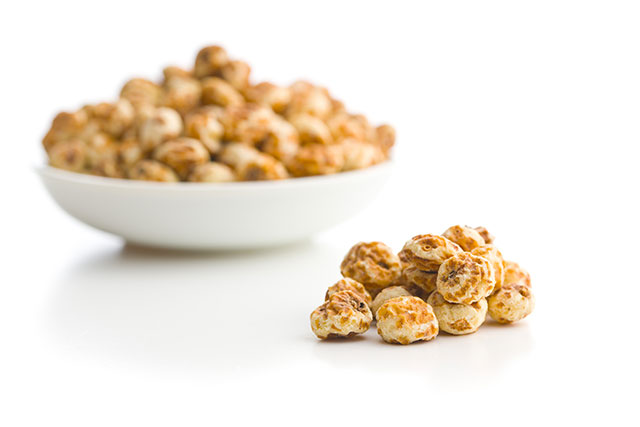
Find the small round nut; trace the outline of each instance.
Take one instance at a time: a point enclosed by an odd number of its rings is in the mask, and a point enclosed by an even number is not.
[[[171,167],[182,179],[186,179],[195,167],[206,163],[210,161],[210,155],[208,151],[201,142],[195,139],[186,137],[183,137],[161,143],[154,151],[153,158]]]
[[[168,66],[163,69],[164,83],[167,83],[170,79],[175,77],[182,78],[190,78],[194,77],[192,71],[187,70],[177,66]]]
[[[215,77],[208,77],[202,81],[202,103],[206,105],[219,105],[224,107],[231,106],[238,106],[244,104],[244,99],[240,93],[230,84],[221,78]]]
[[[237,179],[235,172],[225,164],[217,162],[209,162],[195,166],[188,178],[189,181],[194,182],[214,183],[225,182],[231,182]]]
[[[372,314],[366,302],[353,292],[349,290],[345,290],[332,294],[327,301],[310,314],[311,329],[318,338],[323,339],[341,337],[348,337],[366,332],[369,328],[372,320]]]
[[[447,229],[442,235],[444,237],[457,244],[465,251],[471,251],[477,247],[485,244],[484,238],[474,229],[470,227],[458,225],[456,225]]]
[[[308,114],[301,113],[290,117],[289,121],[295,128],[298,132],[300,142],[304,144],[329,144],[333,143],[333,139],[327,125],[320,119]]]
[[[485,227],[479,226],[480,227],[475,227],[475,229],[483,238],[485,242],[485,244],[491,244],[494,242],[495,238]]]
[[[343,260],[340,267],[341,273],[345,277],[351,278],[363,284],[369,293],[373,296],[382,289],[394,283],[400,277],[401,271],[401,263],[397,256],[390,247],[380,242],[360,242],[353,246],[349,251]]]
[[[221,68],[220,73],[221,77],[238,90],[243,90],[249,86],[249,81],[251,70],[251,68],[245,61],[234,60],[229,62]]]
[[[415,236],[404,244],[402,252],[407,260],[418,268],[424,271],[436,272],[444,261],[462,250],[458,245],[441,236],[429,234]]]
[[[380,163],[385,160],[384,153],[377,146],[364,142],[352,139],[341,140],[345,159],[343,169],[345,171],[363,169],[374,165]]]
[[[134,78],[125,83],[120,92],[120,97],[129,100],[133,106],[137,109],[144,106],[154,106],[158,105],[162,92],[161,87],[157,84],[148,80],[140,78]]]
[[[395,145],[396,134],[395,129],[391,126],[387,124],[378,126],[375,130],[375,137],[374,141],[377,146],[385,153],[385,156],[388,156],[391,149]]]
[[[201,49],[196,56],[194,68],[194,75],[198,78],[203,78],[209,76],[216,75],[229,61],[228,55],[225,49],[219,46],[208,46]]]
[[[118,147],[117,157],[118,161],[126,170],[142,159],[144,154],[141,146],[138,140],[134,138],[127,138],[122,141]]]
[[[300,147],[295,154],[287,164],[289,171],[295,176],[299,177],[303,176],[324,175],[336,173],[342,170],[344,165],[344,152],[340,145],[309,144]]]
[[[482,324],[485,320],[487,311],[487,299],[482,299],[470,304],[461,304],[451,303],[445,300],[439,292],[433,292],[429,297],[427,301],[432,307],[439,323],[440,329],[450,334],[457,335],[469,334],[475,332]]]
[[[150,151],[165,141],[177,138],[181,134],[183,127],[182,119],[178,112],[170,108],[165,107],[161,107],[154,110],[146,120],[140,125],[139,138],[143,150]]]
[[[422,340],[427,341],[436,337],[439,330],[438,321],[431,306],[418,297],[410,296],[401,296],[389,300],[380,306],[376,313],[378,334],[388,343],[401,344],[405,345]]]
[[[467,252],[460,252],[443,262],[438,271],[437,282],[437,290],[448,302],[463,304],[470,304],[483,298],[491,294],[494,288],[495,282],[494,272],[492,266],[486,259]]]
[[[89,119],[87,112],[82,109],[73,113],[63,112],[56,115],[51,125],[50,129],[43,139],[42,143],[46,151],[49,152],[50,150],[56,143],[80,136],[83,132],[88,123]]]
[[[504,279],[504,261],[501,253],[495,246],[486,244],[488,245],[483,245],[476,248],[471,251],[471,254],[479,256],[485,258],[491,265],[493,267],[495,279],[495,283],[493,293],[500,289],[503,283]]]
[[[375,319],[377,310],[386,302],[391,299],[404,296],[413,296],[405,287],[401,286],[390,286],[383,289],[378,293],[370,306]]]
[[[315,86],[307,82],[297,82],[290,86],[291,92],[291,100],[288,106],[286,113],[288,117],[301,113],[306,113],[324,119],[329,116],[333,108],[331,100],[326,90],[320,87]]]
[[[274,157],[283,162],[288,163],[295,155],[299,147],[299,138],[296,130],[289,122],[277,116],[271,122],[268,127],[268,132],[265,138],[257,145],[260,150]]]
[[[177,175],[169,166],[153,160],[148,160],[144,159],[137,163],[129,170],[128,175],[130,179],[147,181],[168,182],[176,182],[180,180]]]
[[[87,161],[87,149],[86,145],[83,141],[76,139],[70,139],[70,140],[59,142],[52,147],[49,152],[49,162],[51,166],[75,172],[81,172],[85,169]]]
[[[277,86],[268,82],[263,82],[245,89],[245,98],[250,102],[270,107],[275,113],[283,113],[288,106],[291,100],[291,90],[287,87]]]
[[[417,286],[427,293],[435,292],[438,273],[436,272],[423,271],[414,266],[409,266],[402,270],[402,282],[409,286]]]
[[[165,82],[160,103],[163,106],[171,108],[177,111],[182,115],[184,115],[195,108],[199,106],[202,93],[202,89],[200,81],[194,78],[188,77],[171,77]]]
[[[275,180],[286,179],[290,177],[284,164],[268,154],[259,153],[259,155],[242,164],[237,168],[237,172],[240,179],[244,181],[252,181]]]
[[[334,115],[327,120],[327,125],[332,135],[335,140],[350,139],[354,139],[360,141],[369,141],[373,131],[368,121],[364,116],[345,113],[340,113]]]
[[[372,303],[372,299],[370,295],[362,284],[352,279],[348,278],[344,278],[337,281],[333,286],[329,287],[325,295],[325,300],[327,300],[334,294],[341,291],[348,290],[352,291],[356,294],[370,307]]]
[[[103,102],[92,106],[86,107],[90,121],[95,121],[99,129],[108,133],[115,138],[120,137],[134,122],[136,113],[130,101],[123,97],[114,103]]]
[[[530,288],[522,283],[504,284],[502,288],[487,299],[489,315],[495,320],[500,323],[510,323],[518,321],[526,317],[533,311],[535,304],[535,298]]]
[[[223,125],[219,122],[220,112],[214,107],[204,107],[188,114],[185,118],[185,134],[192,138],[199,139],[212,155],[218,154],[222,147],[222,138],[224,134],[224,130]]]
[[[260,151],[249,145],[237,142],[233,142],[225,145],[217,156],[217,160],[237,170],[241,168],[245,164],[256,159],[261,155]]]
[[[531,281],[530,274],[517,263],[512,261],[504,261],[504,274],[503,285],[518,283],[531,287]]]

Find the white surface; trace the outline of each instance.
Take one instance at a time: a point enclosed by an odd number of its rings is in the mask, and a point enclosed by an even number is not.
[[[630,425],[637,424],[639,263],[638,154],[640,102],[639,12],[637,2],[467,2],[409,3],[391,8],[390,3],[261,3],[254,6],[235,2],[145,6],[115,1],[99,8],[89,3],[2,4],[3,94],[0,104],[3,130],[0,309],[0,426],[126,426],[274,424],[344,425],[350,421],[369,426],[394,420],[394,425]],[[304,76],[328,86],[352,108],[398,127],[397,169],[378,199],[357,217],[307,243],[274,251],[198,256],[124,248],[119,240],[80,225],[54,205],[30,167],[43,156],[37,143],[56,110],[110,97],[130,74],[157,75],[164,63],[188,64],[200,45],[219,39],[235,55],[250,61],[257,76],[285,82]],[[359,240],[382,239],[397,248],[414,233],[440,231],[455,223],[484,224],[496,234],[501,252],[530,269],[538,302],[535,313],[523,323],[508,328],[487,327],[470,337],[440,336],[433,342],[407,347],[382,345],[372,330],[363,340],[343,343],[318,343],[309,331],[308,314],[322,299],[326,287],[338,278],[338,264],[350,245]]]
[[[367,206],[379,192],[388,179],[392,165],[388,162],[362,170],[326,176],[268,182],[215,184],[197,183],[176,183],[172,184],[113,179],[84,175],[46,167],[39,168],[38,172],[50,194],[63,209],[79,220],[98,229],[124,238],[128,243],[166,249],[207,250],[228,250],[264,248],[299,242],[346,220]]]

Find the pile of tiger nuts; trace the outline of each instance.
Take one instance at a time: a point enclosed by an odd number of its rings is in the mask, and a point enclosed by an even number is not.
[[[163,70],[164,79],[159,83],[136,77],[123,85],[118,101],[85,106],[74,112],[62,112],[57,115],[43,141],[50,165],[66,170],[116,178],[168,182],[184,181],[199,182],[216,182],[270,180],[334,173],[364,168],[386,161],[395,142],[395,131],[390,125],[372,126],[364,115],[349,113],[341,102],[333,98],[325,88],[301,80],[289,86],[278,86],[268,82],[250,83],[250,65],[245,62],[231,59],[221,46],[208,46],[199,51],[191,71],[170,65]]]
[[[449,228],[441,235],[425,234],[416,236],[407,241],[399,255],[382,242],[358,243],[350,249],[341,264],[342,279],[328,289],[324,303],[310,314],[311,327],[316,336],[321,339],[352,336],[366,332],[375,318],[378,333],[385,342],[401,344],[432,340],[441,331],[454,335],[472,334],[484,323],[487,313],[498,323],[511,323],[519,321],[531,313],[535,303],[529,274],[515,262],[504,260],[499,250],[493,245],[494,237],[483,227],[474,228],[457,225]]]

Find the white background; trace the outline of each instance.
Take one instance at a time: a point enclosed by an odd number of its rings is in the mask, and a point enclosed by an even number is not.
[[[637,424],[639,315],[638,146],[640,139],[640,10],[637,2],[552,1],[524,2],[185,2],[11,2],[0,6],[2,154],[0,229],[0,425],[10,426],[268,425],[275,422],[300,425],[393,422],[399,425],[529,425],[588,422],[624,425]],[[56,111],[115,97],[123,81],[132,76],[158,77],[164,64],[189,65],[198,49],[208,43],[222,43],[232,55],[252,63],[255,78],[287,83],[302,77],[327,86],[353,110],[367,114],[374,122],[389,122],[398,129],[395,174],[376,201],[358,216],[309,242],[267,252],[189,255],[127,247],[118,239],[90,229],[67,217],[48,197],[31,169],[44,160],[39,141]],[[360,240],[383,240],[398,250],[406,239],[418,233],[439,232],[455,223],[487,226],[496,236],[502,253],[530,269],[538,302],[536,311],[522,323],[506,327],[488,325],[469,337],[439,336],[435,341],[407,347],[384,345],[372,329],[362,340],[321,343],[309,332],[308,313],[322,301],[325,288],[339,278],[338,264],[350,245]]]

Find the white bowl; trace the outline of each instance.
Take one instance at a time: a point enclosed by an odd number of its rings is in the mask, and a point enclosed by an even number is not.
[[[391,164],[387,162],[367,169],[326,176],[300,178],[278,181],[225,183],[159,183],[106,178],[75,173],[49,167],[38,168],[38,172],[50,194],[62,209],[74,217],[93,227],[122,237],[131,243],[164,248],[198,250],[245,249],[279,245],[301,240],[347,219],[365,207],[379,191],[389,176]]]

